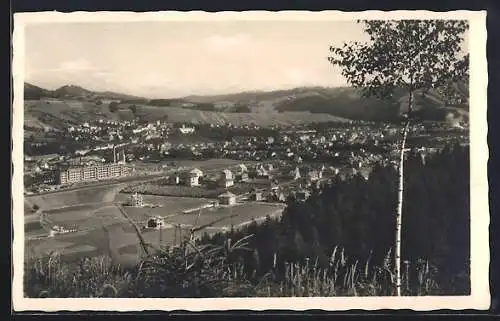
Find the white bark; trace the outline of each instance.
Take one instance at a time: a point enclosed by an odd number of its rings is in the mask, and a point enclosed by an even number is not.
[[[408,110],[407,119],[403,131],[403,136],[401,144],[400,156],[398,172],[398,200],[397,207],[396,224],[395,255],[395,263],[396,285],[396,295],[401,297],[401,233],[402,227],[403,205],[404,177],[404,166],[405,156],[406,142],[409,130],[410,120],[412,108],[412,92],[409,93]]]
[[[398,197],[397,210],[396,223],[395,258],[396,280],[396,292],[397,296],[401,296],[401,236],[402,216],[403,202],[404,180],[404,170],[405,148],[407,136],[409,129],[409,120],[407,120],[403,133],[403,137],[401,145],[400,160],[398,172],[399,181],[398,184]]]

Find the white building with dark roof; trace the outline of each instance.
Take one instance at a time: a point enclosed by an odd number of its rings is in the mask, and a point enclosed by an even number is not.
[[[186,184],[189,186],[199,186],[200,184],[199,179],[203,176],[203,172],[199,169],[195,168],[190,171],[187,174],[186,180],[187,180]]]
[[[230,170],[226,169],[222,171],[221,174],[219,181],[219,185],[222,187],[229,187],[234,185],[234,181],[233,174]]]

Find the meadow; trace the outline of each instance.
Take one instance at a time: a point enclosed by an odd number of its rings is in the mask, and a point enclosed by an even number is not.
[[[236,226],[268,215],[273,216],[278,212],[279,214],[283,209],[283,205],[279,204],[273,204],[253,202],[249,203],[238,203],[232,206],[223,206],[204,209],[198,213],[196,212],[188,214],[181,214],[167,218],[169,223],[201,226],[209,224],[212,222],[217,221],[209,226],[221,228],[225,227],[229,229],[232,225]]]
[[[195,186],[191,187],[183,185],[169,185],[159,181],[158,182],[141,184],[129,187],[122,191],[126,193],[134,193],[136,192],[149,195],[179,197],[202,198],[213,199],[227,191],[229,191],[236,195],[248,194],[252,189],[257,188],[268,187],[270,184],[262,184],[262,182],[253,183],[251,182],[242,182],[236,183],[232,186],[227,188],[221,187],[210,188],[206,186]]]
[[[26,196],[24,198],[25,204],[25,208],[31,208],[35,205],[39,207],[42,210],[51,210],[59,208],[67,208],[87,204],[94,204],[112,202],[119,190],[120,190],[125,186],[120,184],[113,184],[115,185],[100,186],[96,186],[67,191],[61,191],[54,193]]]
[[[289,125],[304,124],[316,122],[347,122],[347,119],[327,114],[313,113],[306,111],[276,112],[266,113],[259,112],[245,113],[235,113],[206,111],[177,107],[162,107],[146,105],[136,105],[137,112],[135,116],[147,121],[166,120],[173,123],[189,123],[223,125],[232,124],[238,126],[252,123],[264,127],[279,125]],[[62,129],[69,123],[78,123],[100,119],[132,120],[134,115],[129,108],[130,104],[121,104],[116,112],[110,112],[106,104],[98,105],[93,102],[83,102],[69,99],[57,101],[25,100],[25,113],[24,121],[27,126],[43,129],[45,127],[49,127]]]
[[[124,207],[129,215],[132,217],[143,215],[140,213],[147,213],[148,216],[163,216],[182,213],[185,210],[196,208],[210,202],[212,200],[201,198],[179,197],[168,197],[153,195],[143,195],[143,201],[145,205],[153,205],[159,207],[147,207],[137,208],[129,206]],[[126,193],[120,193],[117,197],[117,202],[126,203],[130,195]]]
[[[132,225],[113,202],[97,204],[93,202],[102,197],[99,191],[110,191],[107,189],[100,188],[96,190],[90,189],[85,192],[79,191],[68,192],[62,194],[67,198],[74,201],[69,203],[77,205],[60,208],[60,199],[55,197],[58,201],[52,200],[53,195],[45,195],[44,207],[50,204],[55,208],[44,211],[45,221],[49,226],[43,227],[40,223],[37,214],[31,214],[25,226],[26,236],[26,254],[36,258],[49,256],[54,250],[58,252],[64,260],[73,261],[86,257],[105,256],[111,257],[114,261],[127,266],[137,263],[143,254],[137,234]],[[167,226],[160,231],[147,229],[142,230],[142,235],[146,242],[154,246],[169,246],[180,243],[183,238],[188,235],[191,227],[195,226],[210,225],[206,230],[212,233],[225,229],[283,210],[281,206],[263,203],[245,203],[230,207],[207,208],[187,214],[182,212],[208,204],[211,200],[202,198],[171,197],[143,195],[144,203],[159,207],[141,207],[123,206],[122,208],[130,219],[141,229],[146,225],[148,219],[155,216],[164,217]],[[48,230],[53,224],[78,231],[47,237]],[[114,201],[118,203],[126,202],[129,194],[119,193]],[[200,236],[206,231],[202,230],[195,235]]]

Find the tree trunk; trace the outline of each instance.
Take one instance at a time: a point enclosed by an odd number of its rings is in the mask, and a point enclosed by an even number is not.
[[[398,171],[398,201],[397,206],[396,227],[395,252],[396,286],[396,295],[401,297],[401,238],[403,206],[404,177],[404,166],[405,154],[406,142],[409,130],[410,120],[412,108],[412,101],[413,95],[412,91],[409,92],[408,111],[407,117],[403,131],[403,135],[401,144],[400,157]]]

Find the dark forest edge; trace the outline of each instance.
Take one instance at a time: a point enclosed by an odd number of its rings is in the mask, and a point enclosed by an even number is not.
[[[254,223],[240,230],[232,230],[225,234],[205,235],[199,240],[190,239],[176,249],[158,249],[155,255],[144,259],[137,267],[125,268],[115,265],[109,257],[87,258],[75,264],[65,262],[56,254],[44,259],[31,259],[26,262],[25,285],[25,296],[32,297],[242,297],[265,296],[372,296],[393,295],[393,264],[391,258],[394,241],[394,210],[396,203],[397,174],[395,168],[379,166],[374,169],[368,180],[356,175],[345,180],[335,179],[330,183],[314,190],[305,202],[290,198],[280,220],[268,218],[262,225]],[[403,295],[466,295],[470,293],[470,242],[469,147],[454,146],[424,160],[418,155],[408,155],[403,226]]]

